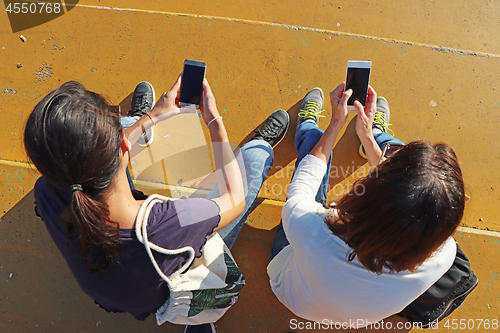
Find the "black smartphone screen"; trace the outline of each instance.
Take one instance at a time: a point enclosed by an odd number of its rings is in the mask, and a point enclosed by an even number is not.
[[[184,66],[182,77],[182,83],[179,101],[180,102],[197,105],[200,105],[201,96],[203,87],[202,83],[205,75],[206,65],[203,63],[198,63],[201,65],[192,65],[186,62]]]
[[[348,67],[347,71],[346,86],[345,90],[352,89],[353,93],[349,99],[347,105],[354,105],[354,101],[357,100],[365,107],[369,82],[370,72],[370,68],[358,68]]]

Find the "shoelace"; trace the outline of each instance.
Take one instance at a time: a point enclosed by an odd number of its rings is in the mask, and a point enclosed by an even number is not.
[[[264,138],[267,138],[275,136],[279,133],[279,131],[283,126],[282,124],[275,119],[271,118],[261,130],[258,129],[258,128],[254,130],[256,133]]]
[[[391,124],[386,124],[385,119],[386,121],[386,115],[384,112],[376,111],[373,123],[373,126],[378,125],[381,127],[383,132],[387,132],[390,131],[393,136],[394,134],[394,133],[388,126],[393,125]]]
[[[138,111],[138,110],[145,111],[143,110],[149,107],[150,109],[150,106],[147,100],[147,94],[143,94],[139,96],[138,95],[135,102],[134,113]]]
[[[319,103],[312,101],[307,101],[303,109],[299,109],[299,111],[298,116],[302,118],[321,117],[325,117],[325,116],[320,114],[325,110],[319,110],[320,106],[320,104]]]

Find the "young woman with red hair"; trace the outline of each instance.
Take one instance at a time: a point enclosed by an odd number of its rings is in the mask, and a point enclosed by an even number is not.
[[[295,142],[298,154],[295,172],[288,190],[288,197],[282,212],[282,221],[273,244],[268,272],[272,289],[279,300],[296,315],[312,321],[334,323],[355,328],[363,327],[400,312],[434,284],[453,264],[458,248],[452,236],[461,221],[465,203],[464,185],[457,157],[447,144],[432,145],[421,140],[405,145],[387,133],[389,110],[386,100],[378,97],[370,86],[365,107],[356,100],[355,107],[357,112],[356,131],[371,168],[371,174],[359,180],[334,208],[325,208],[331,153],[339,133],[347,118],[347,101],[353,91],[344,91],[344,82],[330,93],[332,112],[331,122],[324,132],[316,126],[323,106],[323,92],[317,87],[306,95],[301,105]],[[382,155],[382,148],[388,143],[399,149],[386,159]]]

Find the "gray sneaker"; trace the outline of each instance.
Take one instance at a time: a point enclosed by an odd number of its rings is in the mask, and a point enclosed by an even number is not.
[[[378,97],[377,100],[377,111],[376,111],[372,128],[375,130],[374,135],[382,132],[386,132],[390,131],[389,127],[390,113],[389,105],[387,101],[384,97]]]
[[[317,123],[320,117],[326,117],[320,114],[323,111],[324,95],[321,88],[315,87],[305,95],[299,108],[297,123],[297,127],[306,120],[311,119]]]
[[[151,111],[154,106],[155,102],[155,92],[153,86],[148,82],[144,81],[139,83],[136,87],[132,96],[132,100],[131,109],[128,113],[129,116],[136,116],[141,117],[147,113]],[[153,142],[154,136],[154,132],[152,126],[139,138],[137,142],[141,145],[149,145]]]
[[[272,113],[265,121],[261,129],[255,129],[256,134],[252,138],[251,140],[263,140],[269,143],[273,148],[283,139],[287,132],[289,125],[290,119],[288,113],[285,111],[280,109]]]

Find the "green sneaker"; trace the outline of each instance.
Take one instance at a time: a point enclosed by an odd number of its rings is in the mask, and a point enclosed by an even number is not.
[[[306,94],[302,101],[299,110],[297,122],[297,127],[306,120],[311,119],[318,123],[319,117],[326,117],[320,113],[324,111],[323,110],[324,96],[321,88],[314,88]]]
[[[393,136],[394,132],[387,127],[391,125],[389,124],[390,116],[390,112],[389,105],[387,101],[384,97],[378,97],[377,100],[377,111],[376,111],[372,128],[376,131],[374,134],[378,134],[377,129],[381,132],[389,132],[389,130]]]
[[[394,135],[394,133],[388,126],[392,125],[389,123],[390,117],[390,112],[389,105],[387,101],[384,97],[378,97],[377,100],[377,111],[376,111],[372,127],[374,135],[384,132],[386,133],[391,132],[391,135]],[[367,157],[365,153],[362,143],[359,148],[359,152],[360,156],[366,159]]]

